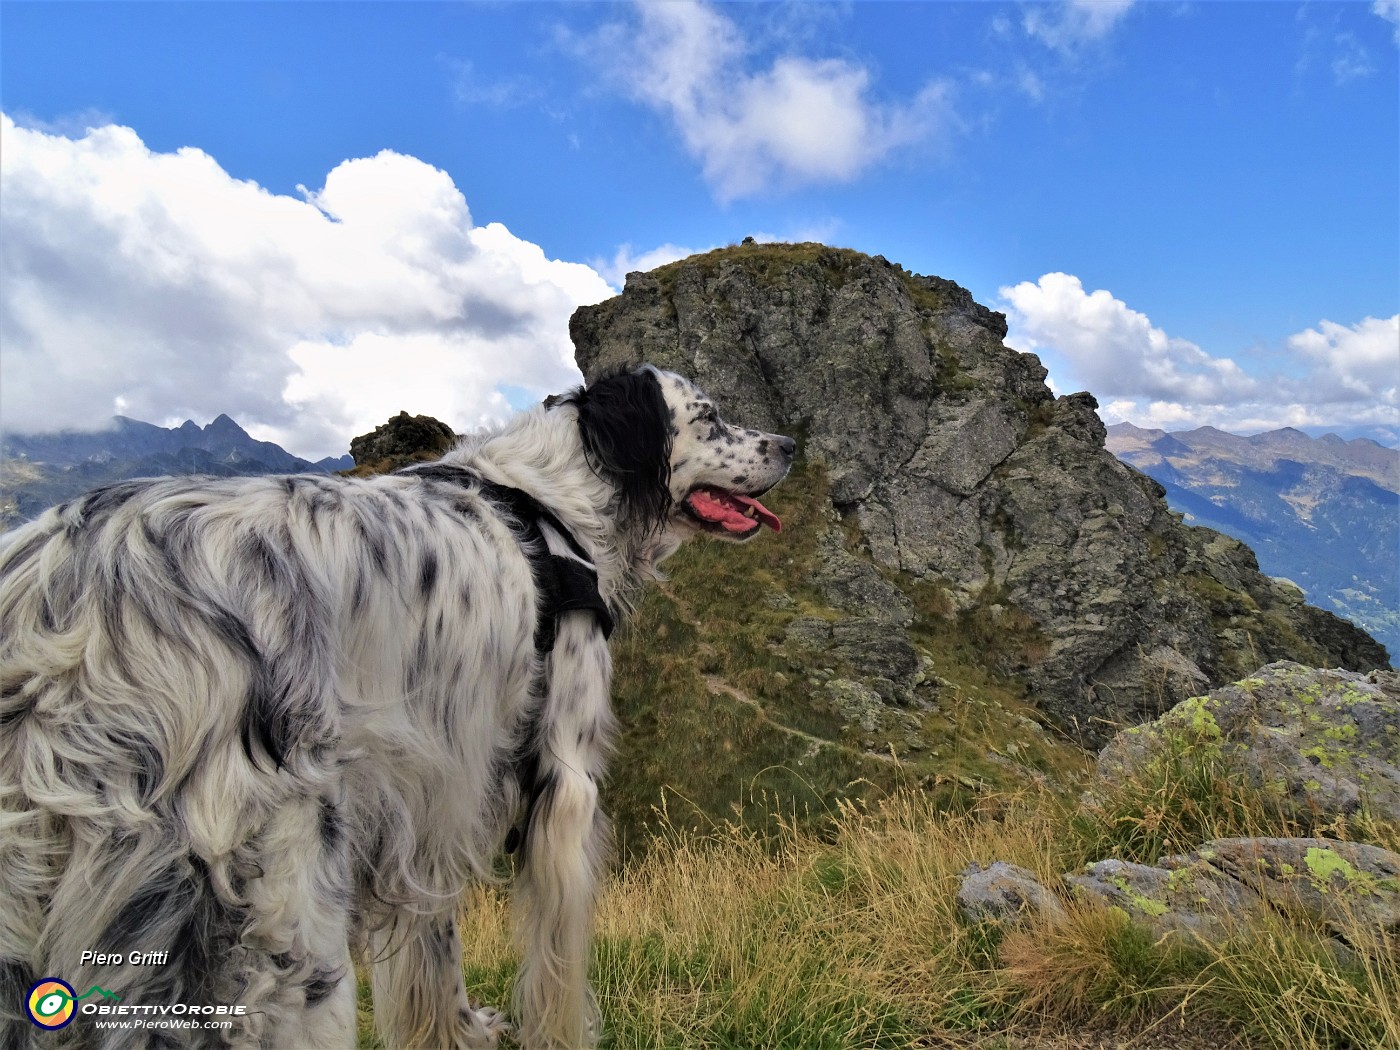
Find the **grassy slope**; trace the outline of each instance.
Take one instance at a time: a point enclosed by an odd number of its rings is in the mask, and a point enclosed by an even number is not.
[[[604,800],[627,847],[646,841],[645,828],[663,804],[674,826],[703,828],[738,814],[757,826],[775,811],[797,813],[820,823],[842,799],[875,797],[901,784],[919,784],[946,806],[963,807],[980,791],[1026,783],[1042,771],[1070,780],[1087,765],[1084,753],[1041,728],[1020,687],[987,671],[987,646],[1019,637],[1002,622],[995,631],[979,631],[979,610],[953,618],[937,587],[895,580],[913,600],[918,614],[910,636],[944,683],[934,710],[882,709],[863,727],[832,705],[820,687],[824,680],[850,673],[835,659],[801,664],[781,648],[786,626],[797,617],[841,618],[808,580],[829,506],[824,470],[802,462],[767,502],[785,522],[781,535],[764,535],[744,545],[694,541],[665,564],[671,580],[648,594],[634,618],[614,641],[615,703],[624,733]]]

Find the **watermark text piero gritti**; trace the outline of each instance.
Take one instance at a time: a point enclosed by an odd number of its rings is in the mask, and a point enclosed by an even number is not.
[[[144,952],[134,951],[126,954],[120,953],[100,953],[92,951],[82,951],[79,964],[89,964],[101,966],[114,965],[159,966],[167,963],[169,951],[158,951]]]

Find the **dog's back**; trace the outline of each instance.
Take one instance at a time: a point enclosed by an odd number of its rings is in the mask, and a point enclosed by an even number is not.
[[[363,480],[318,477],[143,480],[115,484],[53,511],[0,540],[0,1008],[21,1031],[29,1026],[17,1009],[38,977],[62,976],[80,990],[95,982],[138,1002],[230,1004],[236,999],[311,1001],[346,975],[344,929],[368,918],[354,911],[374,904],[457,892],[465,878],[485,871],[511,800],[500,788],[533,669],[534,593],[529,564],[507,525],[471,491],[408,475]],[[125,960],[115,967],[82,961],[98,954]]]

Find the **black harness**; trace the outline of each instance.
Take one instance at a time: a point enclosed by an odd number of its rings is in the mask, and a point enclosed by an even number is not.
[[[597,573],[591,566],[586,551],[552,511],[524,491],[485,480],[468,469],[437,463],[424,467],[407,469],[404,473],[473,488],[485,498],[508,511],[519,525],[520,540],[529,560],[539,597],[534,645],[541,658],[553,652],[561,616],[573,611],[592,611],[605,639],[609,639],[616,624],[599,590]],[[544,788],[538,777],[539,756],[537,734],[539,711],[538,705],[530,712],[524,750],[516,759],[517,779],[529,793],[525,816],[507,833],[505,851],[512,854],[523,842],[528,832],[536,803]],[[556,532],[580,561],[550,551],[541,527],[542,522]],[[548,690],[542,681],[537,695],[541,700]]]
[[[593,611],[606,640],[614,630],[614,621],[599,591],[597,573],[590,565],[587,553],[556,515],[531,495],[521,490],[487,481],[468,469],[442,464],[412,469],[404,473],[474,488],[484,497],[509,511],[518,523],[540,597],[535,642],[536,651],[543,656],[554,649],[559,618],[569,611]],[[580,561],[550,551],[540,526],[542,521],[559,535]]]

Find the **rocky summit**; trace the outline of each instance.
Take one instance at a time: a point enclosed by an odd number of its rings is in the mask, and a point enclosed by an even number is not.
[[[1215,531],[1187,526],[1167,507],[1162,486],[1105,451],[1105,431],[1090,393],[1054,397],[1039,359],[1005,346],[1006,321],[949,280],[915,275],[881,258],[817,244],[744,244],[628,276],[622,295],[576,312],[570,325],[579,365],[589,380],[608,369],[645,361],[689,375],[716,398],[729,419],[799,436],[808,460],[826,472],[825,504],[813,514],[821,555],[810,579],[833,609],[813,617],[794,611],[777,646],[795,654],[839,650],[850,673],[840,681],[853,705],[907,705],[914,689],[939,673],[906,633],[915,604],[981,625],[991,671],[1023,683],[1029,698],[1082,743],[1099,746],[1120,726],[1151,719],[1187,697],[1239,678],[1274,659],[1363,671],[1389,666],[1385,649],[1352,623],[1304,603],[1297,588],[1263,576],[1250,549]]]

